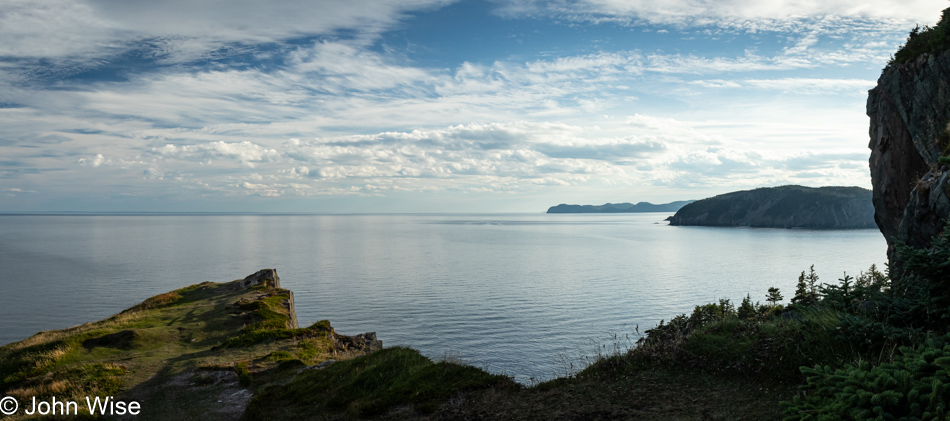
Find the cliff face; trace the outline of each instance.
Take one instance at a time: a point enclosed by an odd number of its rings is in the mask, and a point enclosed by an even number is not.
[[[892,64],[884,70],[875,88],[870,91],[867,103],[867,113],[870,118],[870,166],[873,188],[874,219],[888,242],[888,257],[895,269],[899,269],[900,263],[895,250],[895,242],[899,241],[915,247],[929,247],[932,238],[942,230],[945,218],[950,214],[950,201],[948,197],[948,173],[946,165],[940,165],[938,161],[950,142],[950,105],[950,51],[937,54],[922,54],[915,59],[902,64]]]
[[[790,228],[838,229],[874,228],[871,191],[855,187],[830,187],[812,188],[800,186],[782,186],[729,193],[697,201],[685,206],[670,219],[670,225],[731,226]]]

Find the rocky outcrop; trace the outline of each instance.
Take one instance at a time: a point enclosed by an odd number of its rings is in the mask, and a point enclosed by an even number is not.
[[[382,349],[383,342],[377,339],[375,332],[368,332],[363,334],[359,334],[354,336],[336,335],[335,338],[335,344],[337,348],[343,351],[358,351],[361,353],[366,353],[376,351]]]
[[[281,289],[280,280],[275,269],[262,269],[248,276],[236,284],[243,290],[255,286],[261,285]],[[283,300],[283,304],[289,315],[288,328],[299,329],[299,325],[295,311],[294,295],[292,291],[288,290],[282,290],[287,297]]]
[[[9,396],[22,402],[37,396],[36,391],[55,391],[59,399],[110,395],[110,399],[141,402],[143,419],[199,419],[207,421],[240,419],[249,400],[265,386],[287,384],[306,366],[368,354],[381,349],[383,344],[373,332],[350,336],[337,334],[326,319],[298,329],[291,291],[280,288],[280,281],[274,269],[264,269],[245,278],[225,283],[204,282],[154,296],[116,316],[66,329],[39,333],[26,340],[0,346],[0,396]],[[107,418],[136,420],[141,418],[137,416]]]
[[[944,155],[950,141],[950,51],[937,54],[923,54],[905,63],[889,65],[883,72],[876,87],[870,91],[867,103],[867,113],[870,118],[870,166],[873,188],[874,219],[887,241],[892,271],[899,270],[901,264],[894,245],[899,241],[916,247],[928,247],[933,237],[940,233],[950,212],[950,201],[948,197],[948,166],[939,163],[939,158]]]
[[[275,288],[281,288],[280,281],[275,269],[262,269],[246,277],[239,283],[242,289],[246,289],[258,285],[263,285]]]
[[[814,188],[799,186],[782,186],[770,188],[763,188],[729,193],[697,201],[683,207],[670,220],[670,225],[725,226],[738,226],[784,228],[847,229],[874,228],[873,210],[870,191],[857,187],[826,187]]]

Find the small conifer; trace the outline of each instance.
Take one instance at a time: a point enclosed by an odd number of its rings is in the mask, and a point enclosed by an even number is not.
[[[779,288],[773,287],[769,287],[767,296],[766,300],[774,306],[780,301],[784,299],[784,298],[780,292]]]
[[[747,295],[742,301],[738,309],[737,314],[738,318],[744,320],[753,319],[756,315],[756,311],[751,301],[751,297],[748,293]]]

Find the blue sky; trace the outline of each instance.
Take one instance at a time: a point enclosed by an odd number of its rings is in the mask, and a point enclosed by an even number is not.
[[[0,157],[0,211],[477,212],[542,212],[550,205],[697,199],[739,189],[787,184],[869,186],[866,93],[914,24],[933,25],[946,1],[672,0],[662,2],[602,0],[392,1],[257,1],[0,0]]]

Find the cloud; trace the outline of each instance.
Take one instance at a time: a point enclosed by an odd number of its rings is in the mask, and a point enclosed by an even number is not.
[[[94,157],[90,158],[85,157],[78,159],[77,163],[83,166],[100,167],[101,165],[111,163],[111,160],[106,159],[102,154],[96,154]]]
[[[499,14],[508,17],[551,15],[577,20],[601,21],[606,20],[626,20],[649,24],[709,25],[735,25],[740,22],[759,21],[778,21],[819,17],[831,15],[855,18],[894,19],[928,22],[938,15],[943,6],[929,0],[912,0],[899,3],[887,0],[856,1],[852,0],[809,1],[791,0],[668,0],[660,2],[645,0],[570,0],[555,2],[546,2],[538,0],[494,0]]]
[[[857,79],[829,79],[807,78],[782,78],[780,79],[760,79],[726,80],[720,79],[691,81],[688,83],[706,88],[721,89],[747,89],[776,90],[790,93],[813,94],[831,94],[850,93],[864,96],[867,91],[876,85],[876,81]]]
[[[311,86],[314,90],[332,93],[346,93],[352,91],[370,91],[396,88],[402,86],[409,86],[419,83],[431,82],[432,77],[427,71],[418,68],[396,65],[389,62],[379,55],[346,43],[321,41],[317,43],[311,48],[301,48],[291,54],[290,59],[292,63],[291,70],[314,80]]]
[[[610,161],[616,163],[632,160],[653,153],[661,152],[666,149],[665,145],[659,142],[648,142],[631,139],[623,139],[615,142],[596,144],[567,145],[547,144],[538,145],[536,149],[540,152],[552,158],[590,159]]]
[[[442,62],[386,39],[387,31],[427,18],[423,12],[446,4],[440,1],[263,3],[210,1],[126,2],[114,0],[8,0],[0,10],[0,37],[13,41],[0,46],[0,117],[0,188],[27,188],[71,194],[108,190],[130,195],[261,196],[384,195],[399,192],[501,192],[509,194],[572,186],[713,186],[812,177],[817,182],[835,176],[858,180],[867,172],[852,159],[832,158],[829,151],[848,155],[864,149],[866,124],[859,98],[905,31],[894,22],[914,14],[905,10],[888,18],[859,3],[849,10],[843,2],[801,3],[800,15],[788,15],[790,2],[701,1],[643,2],[580,1],[497,4],[511,16],[556,16],[559,22],[596,33],[591,24],[607,20],[624,25],[675,23],[669,26],[644,28],[678,41],[671,44],[630,43],[578,48],[476,56],[464,51]],[[817,155],[800,155],[804,147]]]
[[[275,150],[266,148],[248,141],[230,142],[217,141],[204,144],[178,146],[171,144],[167,144],[161,148],[157,148],[153,152],[165,157],[196,161],[210,161],[216,159],[222,159],[233,160],[243,164],[273,160],[279,157],[279,153]]]
[[[173,0],[158,2],[132,2],[117,0],[6,0],[0,13],[0,38],[9,41],[0,46],[0,56],[21,58],[72,59],[108,58],[125,51],[140,49],[171,62],[184,62],[199,59],[228,45],[273,43],[284,40],[316,35],[332,35],[337,31],[355,29],[357,34],[372,38],[399,21],[407,11],[429,9],[444,4],[443,0],[407,0],[380,2],[369,0],[322,0],[317,2],[294,0],[266,3],[248,0]]]

